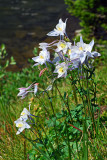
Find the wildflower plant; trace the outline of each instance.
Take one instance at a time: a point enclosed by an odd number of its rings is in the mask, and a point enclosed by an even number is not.
[[[31,103],[31,106],[35,105],[38,101],[41,106],[42,114],[32,115],[25,107],[19,119],[15,121],[16,127],[19,127],[17,134],[21,133],[26,128],[31,130],[34,134],[35,140],[30,139],[23,135],[24,137],[32,143],[33,147],[29,152],[29,159],[36,159],[53,160],[76,159],[87,160],[89,156],[89,149],[88,147],[92,139],[96,137],[98,133],[99,123],[99,109],[97,104],[96,87],[96,83],[94,79],[95,75],[95,71],[94,62],[95,58],[101,55],[96,51],[92,51],[94,44],[94,39],[88,44],[84,43],[82,36],[80,37],[80,41],[76,43],[72,44],[66,32],[66,28],[67,18],[64,23],[61,18],[54,29],[46,35],[51,36],[60,37],[48,44],[44,42],[39,44],[40,51],[38,56],[32,58],[34,62],[34,69],[38,66],[39,70],[42,64],[42,68],[39,75],[41,79],[46,71],[48,75],[47,81],[42,89],[39,87],[37,82],[32,83],[28,88],[19,88],[18,96],[21,96],[21,99],[25,98],[28,94],[33,93],[36,101]],[[98,117],[96,120],[94,116],[95,112],[98,112]],[[43,84],[38,84],[41,86]],[[91,153],[91,146],[90,151]]]

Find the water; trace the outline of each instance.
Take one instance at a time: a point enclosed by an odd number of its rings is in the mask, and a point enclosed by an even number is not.
[[[17,64],[15,66],[11,66],[7,69],[15,71],[20,70],[24,67],[28,66],[28,58],[32,58],[33,57],[33,53],[32,52],[34,47],[38,46],[38,43],[42,42],[47,40],[47,42],[51,40],[46,35],[46,34],[53,29],[58,22],[59,18],[63,17],[65,21],[66,15],[69,16],[67,13],[65,3],[64,5],[64,0],[4,0],[0,0],[0,44],[3,43],[6,45],[7,51],[9,56],[7,57],[14,56],[15,59]],[[76,21],[72,23],[77,23],[75,18]]]

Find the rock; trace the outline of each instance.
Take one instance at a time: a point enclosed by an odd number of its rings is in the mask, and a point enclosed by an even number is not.
[[[77,36],[82,36],[81,31],[83,30],[81,29],[77,30],[75,32],[76,37]]]

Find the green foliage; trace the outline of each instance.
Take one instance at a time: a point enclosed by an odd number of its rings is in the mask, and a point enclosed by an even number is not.
[[[4,44],[1,44],[0,55],[0,59],[2,59],[6,57],[7,55],[6,49]]]
[[[13,65],[17,64],[16,63],[13,57],[11,57],[10,62],[10,64],[8,59],[5,63],[6,64],[2,64],[2,60],[5,59],[8,54],[7,52],[4,44],[2,44],[0,50],[0,79],[1,79],[5,76],[6,72],[6,68],[10,65],[8,64]]]
[[[45,120],[45,126],[46,134],[44,134],[44,130],[42,130],[42,139],[41,141],[37,139],[36,141],[36,145],[43,151],[47,149],[48,150],[44,152],[46,153],[47,152],[50,159],[54,160],[58,159],[62,159],[62,160],[67,158],[69,154],[68,149],[68,141],[71,141],[70,142],[69,146],[73,148],[73,151],[71,152],[75,152],[72,154],[75,154],[77,148],[76,147],[76,142],[78,142],[81,137],[81,132],[69,125],[71,124],[69,114],[67,111],[63,111],[56,114],[56,119],[54,115],[53,115],[47,120]],[[36,151],[34,147],[33,148],[29,153],[29,157],[31,160],[38,159],[45,159],[45,156],[40,156],[40,155],[37,150]],[[74,120],[74,127],[79,127],[80,129],[80,123]],[[77,110],[80,108],[81,109],[80,105],[79,107],[77,105]],[[74,118],[75,119],[79,114],[77,115],[75,115]],[[45,149],[43,144],[45,144]],[[57,135],[57,140],[56,138]],[[80,151],[80,146],[79,149]],[[71,112],[72,114],[72,111]],[[69,137],[69,140],[68,139]]]
[[[102,38],[100,37],[104,38],[105,35],[103,35],[107,32],[105,32],[107,27],[106,23],[107,17],[106,18],[107,14],[107,7],[105,5],[105,1],[103,0],[87,0],[89,1],[85,0],[81,1],[82,0],[65,0],[65,4],[69,5],[68,6],[68,12],[76,16],[81,20],[80,24],[83,28],[83,31],[84,35],[89,37],[90,36],[96,36],[98,38]]]
[[[88,120],[85,120],[85,114],[83,110],[83,105],[79,104],[74,109],[70,111],[73,119],[71,120],[70,116],[68,111],[64,110],[63,110],[55,115],[50,116],[49,119],[46,119],[44,125],[43,123],[44,129],[40,127],[38,132],[37,135],[39,132],[39,138],[36,134],[37,137],[33,143],[33,145],[32,149],[28,152],[30,160],[35,160],[39,159],[42,160],[49,159],[45,157],[47,156],[51,160],[68,159],[71,155],[71,159],[78,159],[83,160],[84,156],[84,160],[88,159],[92,160],[91,159],[96,157],[101,159],[106,157],[104,146],[106,143],[103,142],[107,139],[105,139],[105,129],[102,125],[102,122],[99,130],[99,134],[94,137],[93,138],[91,134],[93,131],[91,128],[92,121],[91,123],[90,117],[87,116]],[[104,152],[104,156],[100,151],[101,147],[102,147],[102,151]],[[41,151],[45,151],[46,156],[42,154]],[[105,144],[99,144],[99,141],[101,141]],[[90,154],[88,154],[88,147],[90,150]],[[39,148],[39,152],[37,148],[35,148],[35,146]],[[95,149],[98,152],[94,153]],[[84,121],[84,127],[83,124],[82,124]],[[70,148],[70,152],[69,154],[69,150]],[[97,145],[98,143],[99,147]]]

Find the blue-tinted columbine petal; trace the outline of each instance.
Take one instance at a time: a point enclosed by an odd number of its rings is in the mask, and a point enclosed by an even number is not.
[[[55,71],[54,69],[54,73],[58,73],[58,78],[62,77],[66,77],[67,75],[68,65],[64,62],[62,63],[61,63],[57,65],[56,66]]]
[[[97,57],[101,56],[101,54],[95,51],[94,50],[91,54],[92,56]]]
[[[55,29],[47,34],[49,36],[60,36],[58,35],[63,36],[66,32],[66,24],[67,18],[64,23],[61,18],[60,20],[59,18],[59,23],[57,24]]]
[[[41,52],[40,50],[39,56],[31,58],[37,63],[35,64],[33,65],[35,66],[40,64],[41,65],[42,65],[46,63],[46,60],[47,62],[50,58],[50,52],[45,49],[44,48]]]
[[[91,48],[91,51],[94,45],[94,40],[92,40],[89,44]]]
[[[17,131],[16,135],[20,134],[26,127],[27,129],[31,128],[29,124],[25,121],[20,118],[17,120],[13,122],[17,125],[15,126],[18,127],[18,131]]]

